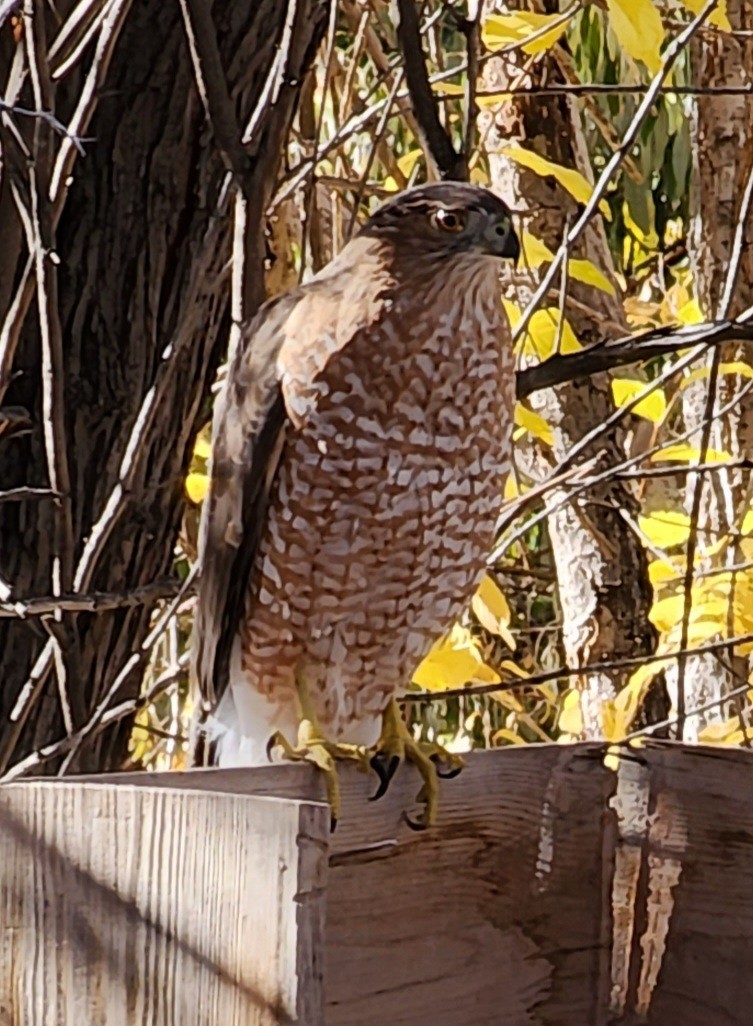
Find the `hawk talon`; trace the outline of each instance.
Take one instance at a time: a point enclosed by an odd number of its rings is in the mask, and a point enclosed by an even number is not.
[[[378,750],[372,757],[370,761],[370,765],[379,778],[380,782],[377,790],[369,800],[374,801],[378,800],[383,797],[386,793],[393,777],[400,763],[400,756],[394,753],[385,766],[384,753]]]
[[[436,768],[436,773],[439,778],[448,780],[457,777],[462,771],[464,767],[462,763],[454,765],[450,762],[448,769],[444,771],[440,770],[444,759],[437,753],[433,753],[430,757]]]
[[[428,828],[429,824],[425,820],[419,819],[414,820],[406,811],[403,810],[402,817],[407,826],[414,832],[425,832]]]

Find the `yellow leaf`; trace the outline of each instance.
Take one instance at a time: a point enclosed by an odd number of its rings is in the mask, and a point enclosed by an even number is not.
[[[676,462],[699,463],[702,455],[701,450],[683,443],[668,446],[650,456],[650,462]],[[727,453],[709,448],[704,455],[704,463],[722,463],[729,462],[731,458]]]
[[[655,559],[649,564],[648,571],[649,580],[654,588],[658,588],[661,585],[672,581],[676,582],[684,572],[684,567],[677,567],[666,561],[661,559]]]
[[[211,443],[200,435],[196,439],[193,453],[194,457],[205,460],[208,459],[211,454]]]
[[[753,531],[753,509],[749,509],[745,514],[740,529],[741,534],[745,536],[750,535]]]
[[[729,743],[729,739],[740,730],[740,720],[738,715],[722,723],[707,724],[698,734],[698,741],[702,743]]]
[[[516,403],[515,407],[514,418],[515,424],[534,437],[540,440],[545,444],[549,446],[553,445],[554,441],[553,432],[545,420],[541,416],[530,410],[521,403]]]
[[[473,612],[483,627],[491,633],[500,636],[513,651],[516,646],[515,641],[509,630],[511,619],[511,611],[504,595],[490,576],[485,574],[471,602]]]
[[[544,263],[553,261],[554,255],[544,242],[532,234],[528,229],[523,228],[521,240],[523,252],[523,261],[525,266],[531,269],[535,269]]]
[[[593,286],[610,295],[615,296],[616,292],[614,285],[609,280],[596,266],[592,261],[585,259],[570,259],[568,265],[568,273],[571,278]]]
[[[397,166],[405,177],[409,178],[419,160],[423,157],[423,151],[419,148],[410,150],[402,156],[397,161]]]
[[[568,263],[568,274],[571,278],[593,286],[613,296],[616,294],[614,286],[609,280],[589,259],[570,259]],[[527,230],[523,229],[521,239],[523,254],[523,266],[533,270],[545,263],[550,262],[554,259],[554,255],[544,242]]]
[[[629,56],[636,60],[641,60],[652,74],[656,74],[661,66],[660,50],[664,39],[663,27],[660,15],[652,0],[606,0],[610,18],[610,25],[620,44]]]
[[[456,624],[449,635],[439,641],[419,665],[413,675],[413,680],[418,686],[428,690],[440,691],[447,688],[459,687],[471,682],[490,683],[500,683],[500,675],[485,663],[468,629]]]
[[[703,323],[705,319],[697,299],[692,297],[678,309],[677,316],[680,323],[687,325],[691,325]]]
[[[719,376],[730,375],[735,375],[749,379],[753,377],[753,367],[749,364],[742,361],[733,361],[726,363],[720,363],[718,370]],[[710,371],[708,367],[704,368],[699,368],[687,374],[682,380],[680,387],[682,389],[687,387],[692,383],[709,377]]]
[[[627,685],[614,698],[603,703],[603,714],[606,739],[611,742],[622,741],[629,731],[649,684],[665,667],[671,657],[642,665],[632,674]]]
[[[199,504],[203,501],[208,489],[208,478],[206,474],[194,472],[188,474],[185,483],[185,492],[192,503]]]
[[[575,352],[582,348],[568,320],[565,317],[560,331],[560,312],[555,306],[535,311],[529,321],[525,335],[518,345],[526,355],[535,355],[543,361],[557,351],[564,354]]]
[[[482,39],[486,47],[491,50],[497,50],[515,44],[522,44],[522,49],[529,54],[537,54],[550,48],[564,32],[568,23],[562,20],[560,15],[549,15],[530,12],[517,12],[513,14],[493,15],[488,17],[482,26]],[[535,33],[537,37],[527,43],[523,42]],[[550,31],[544,31],[549,24],[554,24]]]
[[[551,176],[580,203],[585,204],[589,201],[593,192],[593,185],[576,169],[568,168],[547,159],[532,151],[515,144],[509,144],[500,148],[500,152],[504,153],[518,164],[525,167],[543,177]],[[600,200],[599,208],[606,219],[611,219],[611,212],[609,206],[605,200]]]
[[[687,541],[690,531],[690,517],[685,513],[672,510],[656,510],[647,515],[637,517],[640,530],[653,545],[663,549],[683,544]]]
[[[726,0],[720,0],[717,6],[707,18],[707,24],[716,26],[722,30],[728,32],[732,32],[732,27],[727,16],[727,7]],[[706,5],[706,0],[682,0],[683,3],[693,14],[698,15]]]
[[[669,596],[653,603],[648,615],[650,621],[660,630],[669,631],[682,619],[685,599],[684,593]]]
[[[655,423],[661,422],[666,412],[667,404],[663,390],[657,388],[637,404],[633,409],[633,413]],[[615,403],[618,408],[624,407],[645,389],[647,383],[631,379],[615,378],[610,382]]]
[[[511,328],[515,328],[520,321],[522,316],[522,312],[520,306],[503,296],[502,301],[503,307],[508,317]]]
[[[492,740],[496,743],[502,740],[504,740],[511,744],[520,745],[526,744],[525,739],[513,731],[507,728],[499,728],[492,736]]]
[[[580,692],[574,688],[564,693],[561,703],[558,724],[560,730],[575,737],[580,737],[583,730],[583,720],[580,699]]]

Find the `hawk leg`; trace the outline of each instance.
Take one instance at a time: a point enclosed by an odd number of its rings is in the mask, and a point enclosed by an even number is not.
[[[358,762],[364,769],[368,769],[368,750],[362,746],[332,742],[325,737],[319,723],[307,683],[301,675],[296,675],[296,685],[301,711],[301,719],[298,730],[297,744],[293,745],[279,730],[272,735],[267,745],[267,753],[270,758],[274,748],[280,748],[284,757],[292,761],[310,762],[323,772],[328,800],[331,812],[330,830],[334,831],[340,815],[341,799],[340,783],[336,767],[337,760],[350,760]]]
[[[393,699],[384,711],[382,733],[370,762],[380,779],[380,785],[372,800],[377,800],[383,796],[401,761],[407,761],[415,765],[423,781],[423,786],[416,799],[424,805],[424,812],[420,819],[415,821],[406,816],[407,824],[417,831],[435,825],[438,805],[439,790],[438,777],[449,778],[456,776],[464,765],[462,757],[449,752],[436,742],[420,742],[413,739],[401,715],[397,702]],[[438,767],[442,763],[449,768],[441,773]]]

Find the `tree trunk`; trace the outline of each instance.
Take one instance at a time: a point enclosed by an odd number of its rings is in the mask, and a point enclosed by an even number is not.
[[[693,154],[689,246],[699,304],[707,318],[735,316],[753,304],[753,216],[740,208],[753,171],[753,106],[748,93],[736,95],[699,95],[694,99],[692,120]],[[711,29],[699,34],[692,46],[693,81],[697,86],[748,89],[753,57],[753,4],[748,0],[728,0],[726,12],[736,36]],[[695,568],[704,572],[714,565],[720,570],[746,561],[736,529],[751,501],[750,472],[726,469],[700,480],[699,543],[705,549],[727,534],[730,538],[722,553],[714,559],[702,559]],[[687,720],[683,736],[694,741],[702,726],[725,719],[728,715],[724,695],[747,679],[747,659],[730,655],[721,660],[711,655],[689,659],[685,668],[684,703],[688,711],[716,701],[717,706]],[[724,416],[715,416],[709,441],[711,448],[726,452],[735,460],[753,455],[753,397],[750,393]],[[700,446],[709,385],[708,376],[684,390],[683,413],[688,428],[696,428],[691,444]],[[746,383],[740,376],[724,374],[717,381],[715,410],[727,405]],[[725,289],[739,219],[743,224],[735,285],[726,302]],[[753,345],[727,345],[720,355],[722,362],[744,361],[753,366]],[[686,508],[692,512],[697,479],[691,474],[687,483]],[[714,354],[708,354],[707,367],[711,366]],[[670,678],[670,686],[676,689],[676,679]]]
[[[644,551],[620,511],[637,512],[637,503],[626,487],[612,481],[566,503],[548,518],[563,622],[563,642],[568,663],[573,666],[651,653],[657,640],[648,619],[651,597]],[[480,129],[487,146],[493,187],[518,212],[529,230],[555,252],[576,215],[576,201],[550,177],[542,177],[522,167],[504,154],[504,146],[515,142],[559,164],[574,167],[590,178],[591,173],[575,101],[565,97],[518,95],[481,115]],[[553,429],[554,443],[549,453],[537,446],[525,455],[536,478],[545,476],[587,433],[604,422],[613,410],[606,377],[602,376],[538,393],[533,406]],[[572,280],[568,282],[564,313],[583,346],[626,330],[620,299]],[[490,60],[485,67],[485,89],[497,91],[563,81],[556,60],[550,55],[527,72],[511,57]],[[628,677],[622,670],[589,676],[578,682],[582,691],[583,737],[603,737],[603,701],[613,698]],[[598,221],[593,221],[572,256],[588,258],[614,282],[614,273],[606,239]],[[625,457],[625,432],[613,430],[601,435],[585,459],[602,449],[601,470]],[[666,712],[662,685],[658,685],[647,710],[651,719],[661,718]],[[538,283],[537,271],[526,271],[531,293]],[[543,306],[560,307],[557,295],[548,297]],[[565,497],[555,490],[547,495],[547,501]],[[487,14],[498,5],[488,3]]]
[[[62,359],[58,412],[70,480],[70,496],[0,502],[0,580],[11,585],[13,602],[72,588],[78,565],[80,591],[126,592],[169,576],[183,504],[182,484],[196,431],[209,415],[209,389],[229,337],[233,188],[197,90],[180,4],[144,0],[119,6],[125,11],[106,76],[94,92],[96,110],[84,134],[85,156],[77,156],[59,221],[46,197],[52,162],[65,140],[44,121],[12,115],[31,154],[32,177],[6,122],[1,135],[4,172],[0,185],[0,322],[10,323],[30,252],[13,193],[20,190],[31,209],[35,177],[39,187],[40,222],[50,229],[43,278],[48,290],[47,307],[32,299],[21,329],[12,370],[2,405],[24,407],[31,416],[31,432],[0,439],[1,488],[50,487],[44,428],[45,333],[40,331],[40,308],[59,331]],[[117,702],[139,693],[140,664],[117,683],[118,674],[148,634],[154,597],[140,605],[97,613],[65,614],[60,621],[0,619],[0,767],[84,724],[104,695]],[[264,216],[300,86],[326,23],[327,0],[302,0],[293,6],[271,0],[238,0],[213,6],[217,43],[232,105],[242,129],[253,112],[261,114],[246,152],[254,193],[246,201],[246,314],[263,298]],[[75,4],[67,0],[53,9],[35,0],[33,17],[0,27],[0,65],[4,98],[22,108],[35,108],[34,76],[14,77],[32,29],[43,80],[47,55],[40,40],[58,38]],[[64,124],[71,119],[105,29],[50,89],[50,107]],[[126,719],[92,740],[74,763],[78,768],[108,770],[122,764],[131,727]],[[65,673],[45,672],[37,682],[29,676],[52,631],[59,642]]]

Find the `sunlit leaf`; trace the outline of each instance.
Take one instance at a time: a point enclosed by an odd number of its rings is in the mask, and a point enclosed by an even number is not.
[[[676,581],[681,577],[684,572],[684,568],[679,568],[664,560],[660,559],[655,559],[648,565],[648,574],[650,582],[654,588],[671,581]]]
[[[490,15],[482,25],[482,39],[488,50],[498,50],[509,45],[522,43],[522,49],[529,54],[537,54],[550,48],[564,32],[567,27],[567,21],[563,21],[560,15],[551,15],[520,11],[513,14]],[[535,34],[536,38],[527,43],[523,42]],[[548,31],[544,31],[548,25],[555,25]]]
[[[409,178],[413,171],[416,165],[423,156],[423,151],[419,148],[415,148],[402,155],[397,161],[397,166],[405,177]]]
[[[502,146],[500,151],[518,164],[527,168],[537,174],[544,177],[550,176],[555,178],[563,188],[579,202],[585,204],[589,201],[593,192],[593,185],[576,169],[564,167],[543,157],[531,150],[526,149],[516,144]],[[604,217],[611,220],[611,211],[606,201],[602,200],[598,205]]]
[[[560,312],[555,306],[535,311],[530,319],[524,337],[518,343],[525,355],[534,355],[544,361],[556,351],[565,354],[579,351],[582,347],[566,317],[563,321],[560,329]]]
[[[703,455],[705,463],[725,463],[731,460],[730,455],[719,450],[709,449],[702,454],[700,449],[683,443],[679,443],[668,446],[653,454],[650,458],[651,462],[676,462],[699,463]]]
[[[656,74],[661,66],[660,50],[664,40],[664,33],[660,14],[652,0],[607,0],[610,25],[621,46],[631,58],[642,61],[652,74]]]
[[[187,475],[185,483],[185,490],[188,497],[194,504],[200,504],[203,500],[207,492],[208,486],[208,478],[206,474],[194,472]]]
[[[613,296],[616,294],[614,286],[609,280],[589,259],[569,259],[567,273],[571,278],[593,286]],[[522,265],[531,269],[535,269],[554,259],[554,255],[544,242],[526,229],[522,229],[521,240],[523,254]]]
[[[740,529],[741,534],[744,536],[750,535],[753,531],[753,509],[749,509],[744,515]]]
[[[194,457],[205,460],[208,459],[211,454],[211,445],[210,441],[200,435],[196,439],[193,453]]]
[[[518,734],[508,728],[499,728],[492,736],[492,740],[496,743],[504,740],[511,744],[520,745],[526,744],[525,739]]]
[[[681,324],[688,325],[693,325],[703,323],[705,319],[697,299],[693,297],[681,306],[677,312],[677,317]]]
[[[690,518],[686,513],[672,510],[655,510],[649,514],[638,517],[638,524],[641,531],[652,544],[663,549],[683,544],[687,541],[690,531]]]
[[[574,258],[568,261],[568,273],[571,278],[593,286],[610,295],[615,296],[616,292],[614,285],[596,266],[591,260]]]
[[[448,688],[459,687],[471,682],[490,683],[500,683],[500,675],[485,663],[477,646],[468,630],[456,623],[449,635],[439,641],[420,664],[413,674],[413,682],[424,689],[440,691]]]
[[[727,15],[727,5],[726,0],[719,0],[717,6],[707,18],[707,24],[715,26],[727,32],[731,32],[732,28]],[[706,5],[707,0],[682,0],[682,3],[694,14],[698,16]]]
[[[753,377],[753,367],[748,363],[741,361],[734,361],[726,363],[720,363],[718,370],[718,376],[733,375],[749,379]],[[683,377],[680,387],[682,390],[695,382],[709,377],[711,368],[705,367],[695,369]]]
[[[554,438],[552,430],[543,417],[530,410],[521,403],[516,403],[515,407],[514,418],[515,423],[526,432],[550,446],[554,444]]]
[[[491,577],[485,574],[472,600],[472,611],[484,628],[491,633],[501,637],[512,651],[517,646],[509,628],[511,617],[511,612],[505,596]]]
[[[558,726],[560,730],[575,737],[581,737],[583,730],[583,719],[581,707],[581,696],[579,691],[575,689],[569,689],[561,698]]]
[[[667,404],[663,389],[657,388],[640,401],[633,409],[633,413],[655,423],[661,422],[666,412]],[[624,407],[646,388],[646,382],[622,378],[613,378],[611,384],[612,391],[615,404],[618,408]]]

